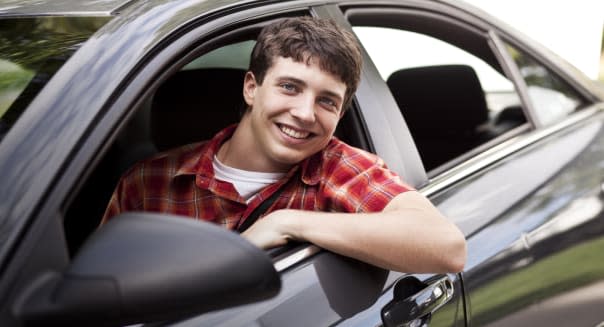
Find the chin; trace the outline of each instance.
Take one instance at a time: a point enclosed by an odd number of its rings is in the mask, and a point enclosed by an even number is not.
[[[297,153],[293,154],[281,153],[283,154],[278,154],[273,157],[275,157],[277,162],[284,166],[288,166],[290,167],[294,165],[298,164],[303,161],[308,157],[312,155],[314,153],[309,153],[305,154]]]

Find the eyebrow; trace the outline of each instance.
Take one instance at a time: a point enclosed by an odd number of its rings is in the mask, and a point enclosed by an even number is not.
[[[308,86],[308,84],[304,81],[298,78],[292,76],[284,75],[286,76],[281,76],[277,78],[277,81],[290,81],[296,84],[300,85],[304,87]],[[322,89],[321,94],[328,96],[335,97],[338,101],[342,102],[343,101],[343,97],[336,93],[332,91],[328,90],[323,90]]]

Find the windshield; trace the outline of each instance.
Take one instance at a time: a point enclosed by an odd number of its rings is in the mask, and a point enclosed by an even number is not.
[[[32,17],[28,18],[10,18],[0,19],[0,142],[30,103],[51,78],[67,60],[91,35],[108,21],[110,17]]]

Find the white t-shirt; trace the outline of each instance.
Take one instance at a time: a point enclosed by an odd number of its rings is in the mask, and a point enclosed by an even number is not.
[[[213,161],[213,166],[216,179],[231,183],[242,197],[248,202],[263,188],[280,180],[286,173],[271,173],[248,171],[234,168],[227,166],[220,162],[215,155]]]

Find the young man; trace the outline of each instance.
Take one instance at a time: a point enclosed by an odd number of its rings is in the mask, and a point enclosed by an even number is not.
[[[212,221],[231,229],[238,229],[254,209],[279,189],[282,193],[261,218],[241,235],[260,248],[269,248],[285,244],[290,239],[308,241],[326,249],[388,269],[409,272],[459,272],[465,263],[466,251],[464,237],[454,225],[445,219],[427,199],[403,183],[397,175],[386,168],[382,160],[374,155],[347,145],[333,137],[336,126],[350,102],[359,82],[362,58],[359,45],[351,34],[330,21],[304,17],[281,20],[264,28],[253,51],[249,70],[244,78],[243,93],[247,108],[239,124],[221,131],[212,140],[172,150],[139,163],[124,175],[112,197],[103,221],[123,211],[138,210],[166,212]]]

